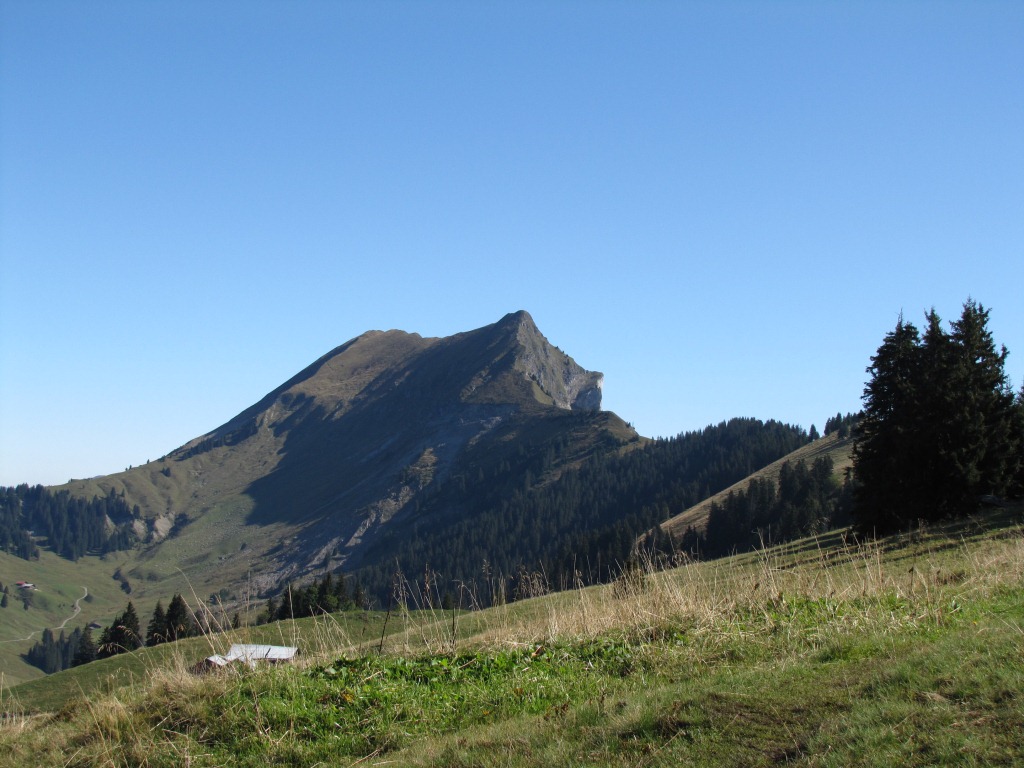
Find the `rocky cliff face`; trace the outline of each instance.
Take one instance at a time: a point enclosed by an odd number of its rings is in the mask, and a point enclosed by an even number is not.
[[[538,384],[541,390],[550,397],[554,405],[560,408],[584,411],[599,411],[601,405],[603,374],[585,370],[570,357],[551,345],[541,333],[528,313],[521,311],[508,316],[502,321],[516,324],[516,338],[521,350],[516,359],[516,368]]]

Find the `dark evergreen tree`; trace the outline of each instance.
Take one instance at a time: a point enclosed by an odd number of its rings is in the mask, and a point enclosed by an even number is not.
[[[366,609],[369,605],[369,602],[359,581],[358,580],[353,584],[352,595],[352,603],[355,609],[360,610]]]
[[[111,625],[104,629],[100,640],[98,652],[100,659],[126,652],[134,651],[142,646],[142,640],[139,621],[133,605],[130,601],[124,611],[115,618]]]
[[[95,660],[98,656],[98,649],[92,635],[92,631],[90,627],[86,627],[82,632],[72,661],[72,666],[78,666]]]
[[[334,589],[337,602],[339,608],[344,609],[350,607],[351,603],[345,576],[343,573],[338,573]]]
[[[332,613],[338,610],[339,606],[339,602],[332,575],[329,571],[318,585],[316,590],[315,603],[316,613]]]
[[[864,410],[856,432],[857,439],[853,454],[859,484],[856,491],[857,519],[862,528],[881,532],[889,530],[910,510],[917,511],[915,495],[917,490],[905,473],[907,456],[915,456],[920,444],[918,427],[917,390],[919,379],[919,331],[901,316],[894,331],[887,334],[868,368],[871,378],[864,390]]]
[[[864,390],[864,415],[858,425],[854,457],[856,481],[854,516],[858,526],[867,532],[887,532],[919,520],[932,521],[973,510],[985,494],[1004,495],[1012,489],[1023,446],[1017,434],[1013,394],[1005,372],[1006,348],[997,348],[987,327],[989,310],[969,299],[947,335],[934,309],[926,315],[927,325],[922,339],[914,327],[900,318],[896,330],[887,335],[867,371],[873,375]]]
[[[118,639],[122,647],[127,651],[133,651],[143,646],[143,637],[141,631],[139,619],[133,604],[129,601],[123,614],[121,615],[118,627],[120,634]]]
[[[1014,396],[1004,367],[1008,352],[1004,346],[997,350],[988,325],[989,310],[969,299],[965,304],[960,319],[951,325],[955,352],[955,363],[948,387],[957,396],[951,427],[959,448],[955,462],[964,480],[964,503],[981,494],[1004,495],[1009,487],[1012,473],[1020,450],[1014,439]]]
[[[169,604],[166,614],[167,629],[166,640],[172,642],[181,639],[195,636],[198,632],[194,617],[183,597],[179,594],[175,594]]]
[[[955,434],[950,425],[955,417],[954,394],[949,387],[938,383],[951,381],[956,363],[956,352],[954,340],[944,331],[938,315],[933,308],[926,315],[926,326],[918,349],[919,367],[915,389],[914,411],[912,415],[916,440],[914,454],[901,457],[904,475],[914,499],[905,506],[907,516],[930,521],[938,520],[963,506],[965,494],[956,464],[958,447],[955,443]]]
[[[277,620],[278,608],[275,598],[272,595],[267,601],[264,613],[261,616],[262,621],[260,623],[272,622]]]
[[[161,602],[158,600],[151,619],[147,627],[146,642],[146,646],[155,646],[166,641],[167,637],[167,617]]]

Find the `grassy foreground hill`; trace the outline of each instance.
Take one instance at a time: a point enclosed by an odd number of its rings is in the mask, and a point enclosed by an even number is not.
[[[185,670],[203,648],[162,649],[164,660],[138,654],[146,663],[129,684],[80,668],[82,693],[39,711],[27,703],[44,700],[39,685],[67,685],[67,672],[3,693],[4,722],[0,729],[0,765],[142,766],[289,765],[529,766],[542,765],[666,766],[671,765],[1015,765],[1024,760],[1024,505],[944,526],[866,543],[840,531],[766,551],[659,572],[631,571],[614,584],[549,595],[469,614],[400,610],[377,618],[371,639],[344,624],[353,617],[324,617],[288,627],[303,653],[300,664],[195,677]]]

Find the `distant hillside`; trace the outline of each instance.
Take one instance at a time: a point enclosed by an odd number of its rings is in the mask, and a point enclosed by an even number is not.
[[[546,589],[607,580],[620,572],[638,535],[806,443],[804,430],[772,421],[736,419],[667,440],[646,440],[614,413],[600,411],[602,374],[584,369],[545,338],[525,311],[479,329],[445,338],[426,338],[400,331],[370,331],[331,351],[238,415],[157,460],[124,472],[49,489],[53,497],[106,500],[107,539],[79,543],[33,531],[35,546],[49,548],[60,539],[79,561],[66,567],[25,568],[17,554],[33,551],[20,533],[0,561],[0,582],[12,583],[30,576],[40,587],[38,606],[21,610],[17,629],[0,627],[0,673],[27,680],[39,673],[13,657],[72,614],[71,600],[88,589],[89,601],[81,614],[106,626],[131,598],[144,624],[157,601],[178,593],[243,612],[293,583],[306,583],[329,573],[345,573],[381,606],[390,600],[395,571],[436,594],[481,603],[528,594],[540,574]],[[6,507],[5,525],[14,530],[25,524],[14,502]],[[44,612],[42,595],[61,595]],[[42,561],[56,562],[46,550]]]
[[[156,461],[116,474],[61,486],[78,497],[117,495],[141,510],[140,549],[133,565],[124,571],[138,595],[188,587],[204,595],[228,587],[236,597],[275,589],[286,580],[331,569],[358,567],[372,546],[381,558],[381,533],[416,516],[418,526],[449,519],[460,511],[438,504],[439,490],[479,486],[486,495],[496,472],[511,477],[544,457],[545,472],[556,475],[597,453],[614,452],[642,443],[640,436],[614,414],[600,412],[602,374],[586,370],[546,340],[527,313],[519,311],[483,328],[445,338],[427,338],[400,331],[370,331],[336,348],[241,413]],[[523,487],[542,480],[536,473]]]
[[[851,435],[841,438],[834,432],[831,434],[808,443],[726,488],[719,491],[680,513],[662,522],[658,527],[662,531],[680,539],[689,528],[703,532],[707,525],[709,511],[714,503],[720,504],[732,493],[747,490],[754,479],[767,479],[777,482],[783,465],[787,463],[794,464],[801,461],[811,465],[817,458],[830,457],[833,462],[833,475],[841,484],[852,467],[852,457],[853,439]]]
[[[440,591],[473,588],[479,601],[528,595],[541,580],[549,589],[614,580],[632,556],[636,537],[654,524],[691,505],[805,443],[809,437],[801,429],[773,421],[735,419],[672,438],[626,444],[621,451],[594,451],[577,466],[566,463],[563,453],[572,442],[557,440],[544,446],[520,447],[516,456],[503,458],[484,455],[469,465],[478,482],[470,484],[463,475],[439,486],[435,495],[424,498],[420,513],[387,531],[379,546],[370,548],[355,575],[374,593],[386,599],[394,573],[421,582],[425,572]],[[595,416],[579,416],[579,428],[584,429]]]

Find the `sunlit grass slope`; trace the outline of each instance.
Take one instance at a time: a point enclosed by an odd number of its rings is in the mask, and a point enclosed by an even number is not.
[[[394,611],[361,633],[332,616],[274,630],[304,650],[296,665],[195,677],[185,669],[209,644],[166,649],[167,660],[149,662],[128,685],[95,681],[86,696],[64,696],[55,712],[25,715],[26,685],[4,694],[8,718],[0,733],[0,765],[340,765],[477,766],[596,765],[623,766],[716,765],[1015,765],[1024,761],[1024,532],[1021,506],[941,528],[868,543],[837,533],[763,552],[661,572],[635,570],[607,587],[560,593],[480,612]]]
[[[50,627],[57,634],[62,623],[66,621],[65,630],[69,633],[76,627],[84,627],[92,621],[108,623],[116,612],[122,610],[129,598],[111,576],[131,556],[126,553],[112,553],[103,558],[89,557],[72,562],[43,549],[38,559],[25,560],[0,551],[0,582],[9,587],[8,606],[0,609],[0,676],[4,685],[8,686],[42,676],[42,671],[26,663],[21,657],[33,643],[40,639],[42,630]],[[17,581],[26,581],[37,585],[29,596],[30,607],[26,609],[21,598],[23,594],[14,586]],[[81,611],[75,613],[76,600]]]

